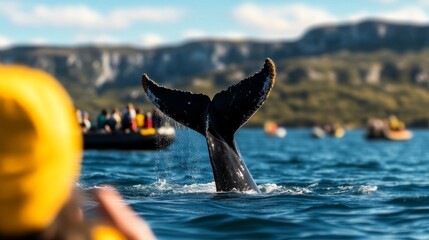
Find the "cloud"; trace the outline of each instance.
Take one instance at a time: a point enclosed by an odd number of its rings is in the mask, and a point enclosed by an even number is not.
[[[52,7],[50,6],[38,5],[32,8],[25,8],[19,5],[14,5],[10,4],[8,5],[0,6],[0,14],[4,15],[13,23],[20,26],[56,27],[71,27],[87,29],[125,29],[138,22],[163,23],[172,23],[180,20],[184,14],[183,9],[178,9],[166,7],[159,8],[151,7],[121,8],[105,13],[100,12],[83,5],[72,5]]]
[[[196,40],[203,39],[218,39],[239,40],[244,39],[245,35],[243,33],[235,32],[229,31],[231,32],[215,33],[209,33],[201,30],[193,29],[185,30],[179,39],[182,41]],[[160,35],[156,33],[149,33],[141,35],[141,36],[137,45],[149,48],[158,47],[162,45],[171,44],[167,39]]]
[[[186,40],[197,39],[223,39],[236,40],[240,40],[245,38],[245,34],[241,32],[227,31],[228,32],[216,33],[209,33],[202,30],[192,29],[187,29],[182,35],[182,39]]]
[[[124,41],[115,37],[109,35],[103,34],[96,35],[86,34],[77,34],[73,39],[73,44],[84,44],[107,45],[119,45],[124,44]],[[138,40],[136,39],[125,42],[128,44],[133,44],[137,46],[150,48],[159,46],[168,43],[162,36],[155,33],[148,33],[140,36]]]
[[[325,10],[307,6],[302,4],[280,5],[266,5],[244,4],[237,7],[233,10],[233,17],[240,23],[254,31],[258,31],[264,34],[263,37],[275,38],[296,37],[302,34],[303,30],[316,24],[336,22],[338,19]]]
[[[8,38],[0,36],[0,49],[4,49],[9,48],[12,44],[12,43]]]
[[[106,45],[114,45],[121,44],[121,42],[117,39],[114,37],[107,35],[103,34],[97,35],[77,34],[73,39],[73,42],[77,44],[87,44]]]
[[[35,38],[31,40],[30,39],[30,44],[35,45],[48,45],[49,43],[46,39],[42,38]]]
[[[181,36],[185,39],[199,39],[207,37],[207,33],[201,30],[191,29],[187,30]]]
[[[414,6],[404,7],[396,10],[381,12],[372,13],[366,12],[362,12],[349,16],[347,20],[355,21],[359,21],[370,18],[375,18],[382,19],[395,22],[405,22],[422,23],[426,23],[429,21],[429,17],[427,13],[422,9]]]
[[[165,39],[161,36],[157,34],[153,33],[149,33],[141,36],[140,42],[137,44],[144,47],[155,47],[166,43]]]
[[[359,12],[339,18],[327,11],[301,4],[281,5],[264,5],[250,4],[246,3],[235,8],[232,13],[236,21],[248,28],[249,36],[264,39],[278,39],[295,38],[301,35],[305,31],[314,26],[330,24],[336,24],[349,21],[353,22],[360,21],[370,18],[382,19],[387,21],[398,22],[421,23],[425,23],[429,22],[429,16],[425,10],[418,6],[411,5],[387,11],[370,12],[366,11]],[[383,1],[392,3],[392,0],[380,0]],[[429,5],[429,0],[421,0],[421,2],[426,1]]]

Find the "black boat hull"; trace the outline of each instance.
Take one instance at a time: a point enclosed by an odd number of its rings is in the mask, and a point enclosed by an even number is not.
[[[161,149],[165,148],[174,142],[175,138],[175,134],[166,135],[157,133],[153,135],[144,136],[139,133],[131,133],[127,134],[123,133],[111,134],[93,133],[84,134],[84,149],[96,149],[103,150],[107,149],[130,150],[152,150]]]

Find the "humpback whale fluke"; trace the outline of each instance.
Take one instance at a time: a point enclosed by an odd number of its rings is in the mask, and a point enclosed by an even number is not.
[[[235,132],[259,109],[267,98],[274,84],[276,72],[274,62],[270,59],[266,59],[264,66],[261,71],[216,94],[212,100],[206,95],[171,89],[158,85],[145,74],[142,77],[142,86],[148,97],[157,108],[175,120],[205,136],[207,143],[217,191],[246,191],[250,190],[259,191],[238,150],[234,137]]]

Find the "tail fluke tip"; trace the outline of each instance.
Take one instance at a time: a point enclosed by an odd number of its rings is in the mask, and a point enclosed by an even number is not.
[[[147,91],[149,78],[147,74],[145,72],[142,76],[142,86],[145,92]]]
[[[266,58],[265,62],[264,67],[265,68],[267,72],[267,76],[272,79],[274,80],[276,76],[276,68],[274,63],[270,58]]]

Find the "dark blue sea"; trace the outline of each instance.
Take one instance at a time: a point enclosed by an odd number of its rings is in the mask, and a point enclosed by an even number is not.
[[[429,130],[413,130],[414,138],[407,142],[369,141],[364,138],[365,131],[360,130],[347,131],[342,139],[331,138],[317,139],[312,138],[309,129],[288,129],[288,135],[284,138],[267,137],[261,129],[241,129],[235,136],[242,155],[249,169],[262,193],[216,193],[205,138],[187,129],[178,129],[175,143],[165,150],[155,151],[85,151],[81,178],[79,184],[86,189],[96,188],[107,184],[115,187],[138,214],[147,221],[159,239],[429,239]]]

